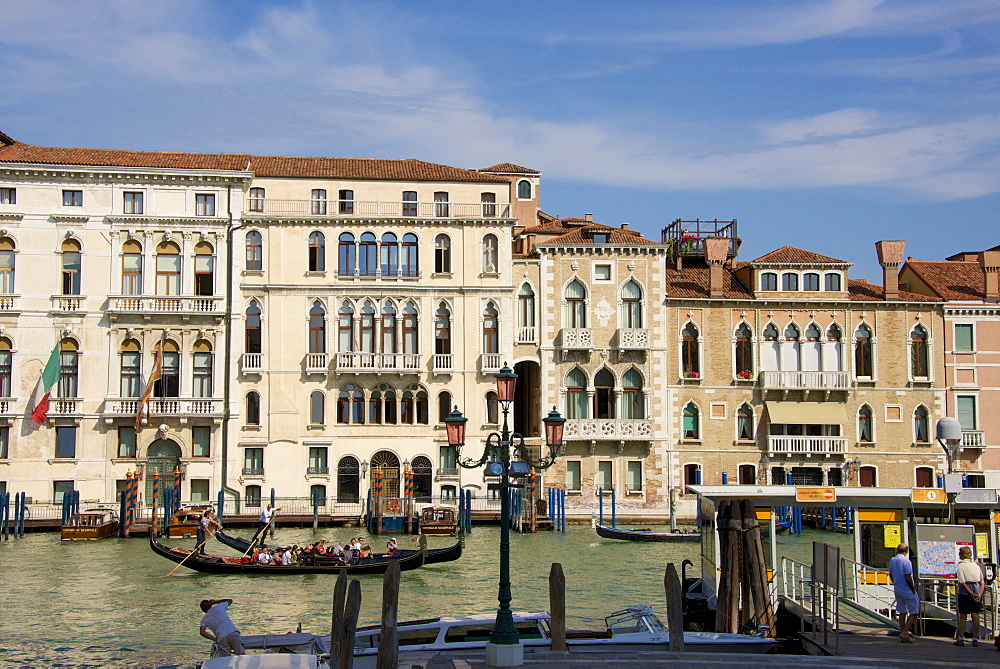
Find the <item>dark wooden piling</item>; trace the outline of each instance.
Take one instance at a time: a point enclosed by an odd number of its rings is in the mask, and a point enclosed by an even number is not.
[[[337,578],[334,590],[329,653],[333,664],[334,658],[340,658],[340,650],[343,640],[346,592],[347,594],[347,575],[346,570],[341,570]]]
[[[664,582],[668,615],[669,646],[670,652],[684,652],[684,639],[683,600],[682,586],[674,564],[670,562],[665,569]]]
[[[759,524],[756,517],[756,510],[751,500],[744,498],[741,502],[744,533],[744,580],[749,584],[750,598],[750,606],[744,605],[748,609],[752,608],[753,619],[757,626],[769,626],[766,636],[774,638],[776,634],[776,620],[770,596],[766,559]]]
[[[353,641],[356,635],[357,625],[362,600],[360,580],[354,579],[349,582],[344,614],[341,638],[345,640],[341,645],[340,650],[339,665],[340,669],[353,669]]]
[[[741,551],[743,543],[743,535],[742,519],[738,504],[725,499],[721,504],[717,523],[720,546],[720,572],[717,604],[716,631],[726,633],[737,633],[739,626],[739,611],[742,571]]]
[[[398,640],[397,621],[400,572],[398,561],[393,560],[383,576],[383,591],[381,627],[376,669],[396,669],[398,664]]]
[[[565,585],[565,577],[560,563],[553,563],[550,570],[549,585],[552,651],[567,651],[566,636]]]

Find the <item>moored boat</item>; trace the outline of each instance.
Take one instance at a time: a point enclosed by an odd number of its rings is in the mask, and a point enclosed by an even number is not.
[[[95,508],[73,514],[66,524],[61,527],[61,540],[69,540],[99,539],[116,536],[119,530],[119,518],[117,510],[110,508]]]
[[[627,529],[596,524],[595,528],[598,535],[604,538],[633,541],[648,542],[696,542],[700,540],[700,532],[685,532],[677,530],[664,533],[653,532],[648,529]]]
[[[457,511],[454,507],[446,506],[430,506],[422,509],[419,522],[419,530],[421,534],[428,535],[455,535],[458,527]]]
[[[463,555],[464,540],[461,536],[457,542],[447,547],[427,549],[424,565],[447,562],[457,560]],[[230,535],[220,530],[215,533],[215,538],[225,545],[242,553],[249,551],[252,540]],[[409,557],[418,550],[399,549],[393,553],[393,557],[400,558]],[[267,548],[267,544],[258,541],[257,546]]]
[[[167,537],[178,538],[196,536],[198,525],[205,511],[214,508],[209,505],[199,505],[195,506],[184,506],[172,515],[167,526]]]

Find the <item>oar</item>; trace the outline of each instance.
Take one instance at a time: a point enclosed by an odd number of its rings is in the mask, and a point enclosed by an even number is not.
[[[277,515],[277,510],[271,516],[268,521],[266,525],[260,530],[257,533],[251,542],[247,550],[242,557],[246,557],[253,548],[259,539],[267,533],[267,529]]]
[[[169,577],[193,555],[207,542],[207,538],[199,544],[179,563],[166,575],[163,577]]]

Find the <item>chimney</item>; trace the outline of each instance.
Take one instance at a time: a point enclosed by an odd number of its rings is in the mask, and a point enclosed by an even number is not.
[[[706,260],[709,266],[709,290],[711,299],[721,299],[724,295],[723,289],[724,271],[723,266],[728,254],[729,239],[725,237],[710,237],[703,240]]]
[[[875,243],[879,261],[883,269],[883,280],[885,301],[898,301],[898,271],[903,259],[903,255],[905,248],[905,241],[898,240],[894,241],[887,241],[883,240]]]
[[[591,213],[586,213],[585,215],[585,219],[588,223],[593,221],[593,214]]]
[[[985,302],[990,303],[1000,303],[1000,250],[995,250],[991,249],[981,253],[979,257],[979,263],[984,272],[985,287]]]
[[[621,225],[621,229],[626,231],[629,230],[629,223],[622,223]]]

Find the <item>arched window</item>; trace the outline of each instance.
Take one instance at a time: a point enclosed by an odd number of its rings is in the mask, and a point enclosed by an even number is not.
[[[337,406],[337,422],[341,424],[364,424],[365,418],[364,394],[360,388],[353,384],[348,384],[342,388],[339,394]]]
[[[486,406],[486,423],[490,425],[495,425],[499,424],[499,405],[498,396],[495,391],[488,391],[485,398]]]
[[[838,273],[827,273],[825,276],[825,291],[841,291],[841,275]]]
[[[869,405],[865,404],[860,407],[857,418],[858,426],[858,441],[864,443],[874,443],[873,411]]]
[[[629,369],[622,377],[622,389],[620,405],[620,417],[624,419],[645,419],[645,400],[643,388],[643,379],[640,373],[635,369]]]
[[[417,195],[417,191],[402,191],[402,205],[401,210],[403,216],[417,216],[418,210]]]
[[[435,237],[435,273],[451,273],[451,246],[450,237],[445,234],[440,234]]]
[[[911,374],[913,378],[921,379],[925,379],[929,377],[929,351],[927,331],[922,325],[916,325],[910,333],[911,355]]]
[[[615,417],[614,412],[614,406],[615,402],[614,393],[614,377],[608,369],[603,368],[597,372],[594,378],[594,384],[595,388],[593,417],[599,419],[611,419]]]
[[[782,275],[782,291],[798,291],[799,287],[799,279],[798,274],[787,272]]]
[[[869,378],[873,377],[873,357],[872,332],[867,325],[863,324],[857,328],[855,335],[855,375],[860,378]]]
[[[738,326],[735,333],[734,356],[736,377],[745,380],[753,378],[754,365],[753,363],[752,340],[752,331],[745,321]]]
[[[690,322],[682,329],[682,375],[686,378],[700,378],[699,331],[695,324]]]
[[[793,323],[789,323],[785,328],[783,334],[783,340],[781,348],[782,353],[780,365],[782,371],[796,371],[800,370],[800,357],[801,347],[800,336],[801,334],[799,328]]]
[[[142,247],[136,240],[127,240],[122,247],[122,295],[140,295],[142,291]],[[0,271],[2,271],[3,260],[3,250],[0,251]],[[13,272],[13,255],[12,253],[10,271]],[[4,244],[0,240],[0,250]]]
[[[195,342],[193,349],[193,364],[192,368],[193,396],[200,398],[208,398],[213,396],[213,355],[211,345],[205,340],[200,340]]]
[[[13,294],[15,283],[15,249],[13,241],[9,238],[0,238],[0,294]]]
[[[246,396],[246,425],[260,425],[260,395],[255,391],[250,391]]]
[[[777,274],[772,272],[765,272],[760,275],[760,291],[777,291]]]
[[[481,192],[482,216],[487,218],[496,216],[496,194],[492,192]]]
[[[582,282],[575,279],[566,286],[564,294],[565,300],[564,325],[567,328],[587,328],[586,300],[586,290]]]
[[[929,430],[929,414],[927,408],[921,405],[916,408],[913,415],[914,427],[914,440],[918,443],[930,443]]]
[[[82,279],[81,275],[82,267],[82,260],[81,247],[79,242],[72,239],[68,239],[63,242],[61,246],[62,260],[62,295],[80,295]]]
[[[195,246],[194,271],[195,295],[202,296],[209,296],[214,295],[214,249],[208,242],[200,242]]]
[[[755,431],[754,426],[754,416],[753,409],[748,403],[744,402],[737,408],[737,439],[743,441],[753,440]]]
[[[517,189],[517,195],[518,199],[531,199],[532,195],[532,187],[530,182],[526,179],[518,180]]]
[[[160,379],[154,382],[153,397],[179,397],[180,359],[179,347],[174,341],[166,340],[163,345],[161,373]],[[154,349],[159,350],[159,343]]]
[[[637,281],[631,280],[624,284],[621,291],[622,308],[621,315],[622,321],[621,328],[643,328],[642,297],[642,293]]]
[[[449,203],[449,193],[444,191],[434,192],[435,214],[436,217],[447,217],[450,215],[448,201]]]
[[[435,314],[435,353],[445,355],[451,354],[451,346],[450,311],[444,302],[441,302]]]
[[[700,464],[691,463],[684,465],[684,479],[685,485],[699,485],[702,481],[702,472]]]
[[[375,276],[377,272],[377,262],[376,258],[377,246],[376,238],[374,234],[370,232],[365,232],[360,236],[359,255],[359,274],[362,276]]]
[[[403,235],[401,249],[401,275],[407,277],[415,277],[419,276],[419,255],[418,240],[416,235],[412,233],[407,233]]]
[[[416,305],[411,301],[407,302],[403,310],[402,321],[402,352],[406,354],[414,354],[419,353],[418,320],[418,315]]]
[[[326,311],[318,300],[314,302],[309,314],[309,353],[318,354],[326,353]]]
[[[311,189],[311,205],[310,210],[312,215],[326,215],[328,211],[327,192],[325,189]]]
[[[877,470],[875,466],[861,466],[859,470],[859,487],[877,487]]]
[[[483,316],[483,353],[490,354],[494,354],[499,353],[499,314],[497,308],[491,300],[486,306]]]
[[[356,256],[357,250],[354,235],[348,232],[340,233],[338,244],[338,272],[340,276],[353,276],[355,272]]]
[[[700,413],[696,404],[692,401],[684,407],[683,414],[682,435],[683,439],[689,439],[694,440],[699,439],[700,431]]]
[[[371,391],[369,398],[369,422],[373,424],[397,424],[396,395],[395,390],[386,384],[380,384]]]
[[[438,412],[437,423],[443,423],[450,413],[452,405],[451,393],[447,391],[442,391],[438,396]]]
[[[381,353],[393,354],[397,352],[398,338],[397,326],[398,328],[396,308],[388,301],[382,306],[381,317]]]
[[[765,327],[762,333],[761,350],[761,357],[760,359],[762,371],[776,371],[780,369],[779,360],[780,347],[779,338],[779,332],[776,326],[773,322],[769,322]]]
[[[366,353],[375,353],[375,322],[376,314],[375,307],[370,301],[366,300],[363,304],[361,309],[360,326],[360,351]]]
[[[821,332],[817,324],[813,322],[806,327],[804,334],[804,341],[801,345],[800,369],[803,371],[819,371],[821,367],[822,351]]]
[[[12,363],[12,344],[9,338],[4,337],[0,337],[0,397],[11,397]]]
[[[486,234],[483,239],[483,272],[488,273],[495,273],[499,271],[499,261],[498,257],[499,253],[499,244],[497,236],[493,234]]]
[[[402,408],[401,415],[401,422],[405,424],[429,424],[427,393],[418,385],[414,385],[403,391],[401,403]]]
[[[566,419],[582,419],[588,417],[587,384],[587,378],[584,372],[580,368],[575,368],[567,374],[565,381],[566,387]]]
[[[142,392],[141,365],[141,351],[139,342],[134,339],[127,339],[121,344],[120,386],[121,398],[140,397]],[[0,388],[0,396],[9,397],[9,387],[7,392],[3,392]],[[9,347],[7,353],[9,357]]]
[[[260,233],[255,230],[251,230],[247,235],[247,264],[246,266],[248,270],[260,270],[264,269],[264,241]]]
[[[399,245],[396,235],[390,232],[382,234],[381,243],[381,276],[397,276],[399,269]]]
[[[355,350],[354,321],[354,309],[349,301],[345,300],[341,303],[338,315],[338,352],[351,352]]]
[[[245,313],[245,353],[262,353],[262,323],[260,306],[256,300],[251,301]]]
[[[756,466],[751,464],[740,464],[738,470],[739,484],[744,485],[755,485],[757,482]]]
[[[360,467],[357,459],[350,456],[345,456],[339,460],[337,468],[337,498],[339,502],[357,502],[360,498]]]
[[[413,486],[413,495],[416,502],[430,502],[432,493],[432,477],[433,471],[431,463],[429,459],[423,456],[416,456],[411,463],[411,467]]]
[[[78,398],[78,346],[75,340],[67,338],[60,341],[60,359],[59,397],[66,398]]]
[[[519,290],[518,295],[518,324],[519,332],[518,341],[525,342],[531,342],[535,341],[534,329],[535,325],[535,294],[529,283],[524,283]]]
[[[915,467],[915,485],[919,488],[934,488],[934,467]]]
[[[805,273],[803,276],[803,290],[808,291],[819,291],[820,287],[820,277],[818,273]]]
[[[325,271],[325,237],[322,232],[315,231],[309,234],[308,243],[308,271],[316,272]]]
[[[826,332],[826,340],[823,345],[823,357],[822,368],[826,371],[843,371],[844,367],[843,362],[842,331],[839,325],[833,323],[828,328]]]
[[[172,242],[162,242],[156,248],[156,283],[155,290],[157,295],[172,296],[181,294],[181,259],[179,247]]]

